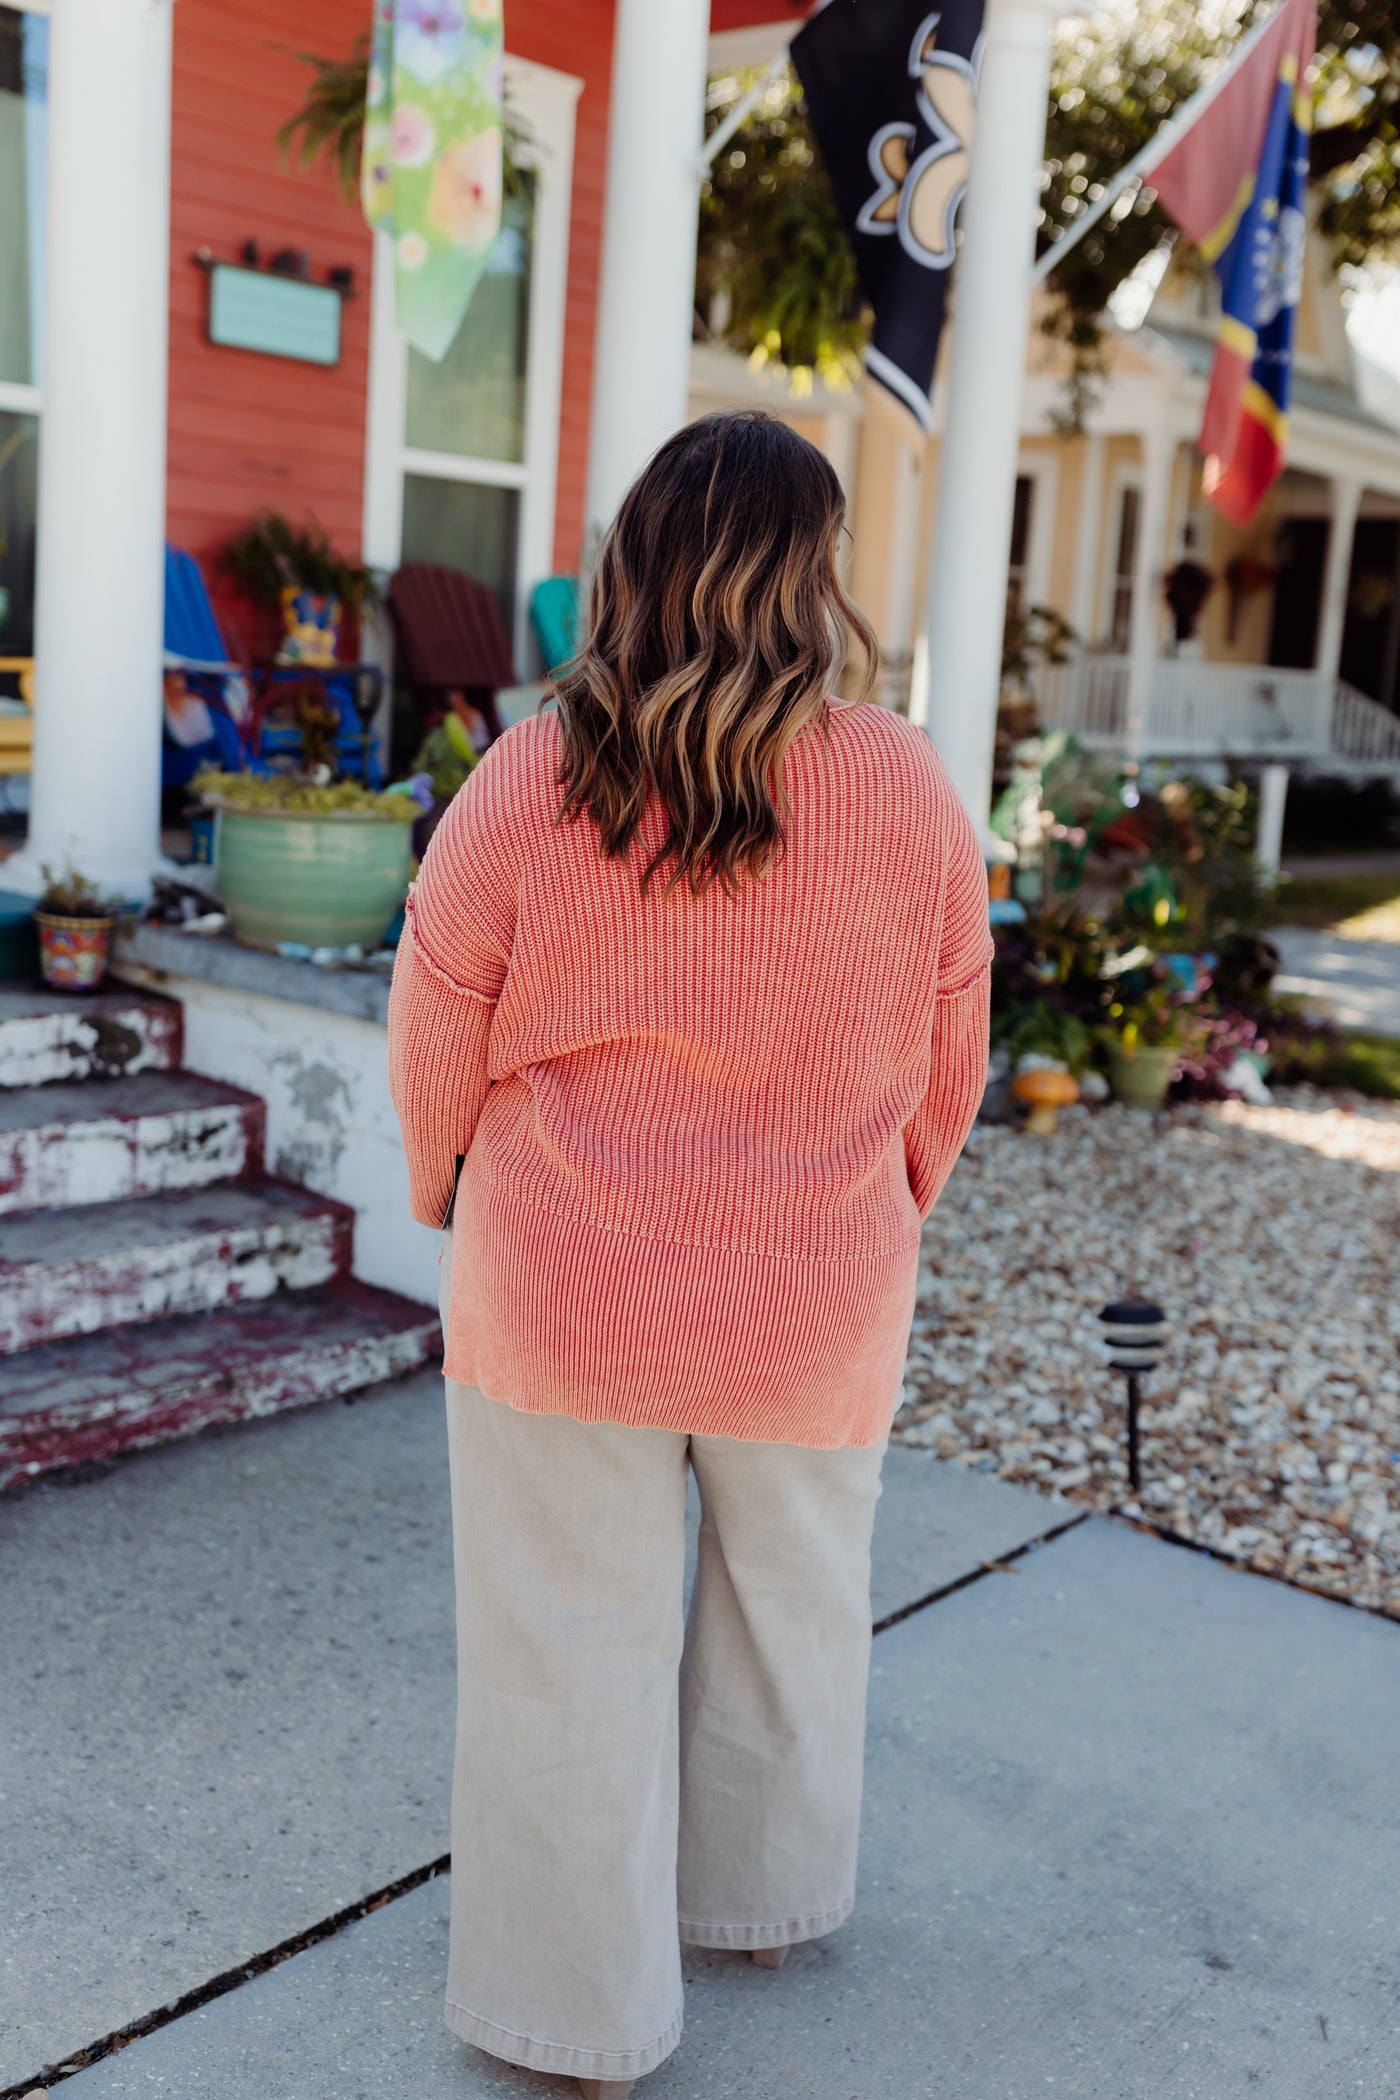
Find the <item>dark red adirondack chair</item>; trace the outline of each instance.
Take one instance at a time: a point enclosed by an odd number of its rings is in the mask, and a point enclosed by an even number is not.
[[[440,564],[407,563],[394,574],[388,589],[388,601],[395,634],[397,662],[402,676],[427,713],[465,706],[477,709],[493,741],[503,730],[496,704],[497,691],[518,683],[499,603],[491,590],[462,571]]]

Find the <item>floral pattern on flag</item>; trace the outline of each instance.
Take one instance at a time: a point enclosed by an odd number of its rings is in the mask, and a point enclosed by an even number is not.
[[[361,186],[364,212],[371,227],[394,236],[396,319],[410,342],[433,361],[440,360],[455,337],[500,230],[503,186],[502,0],[376,0],[363,147]]]

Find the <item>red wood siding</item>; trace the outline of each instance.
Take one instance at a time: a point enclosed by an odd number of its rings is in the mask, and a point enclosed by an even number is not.
[[[256,640],[256,618],[217,580],[213,561],[226,538],[263,506],[319,518],[344,552],[358,552],[361,531],[368,355],[370,238],[356,207],[343,202],[329,173],[285,165],[275,135],[302,98],[309,75],[295,52],[345,55],[370,18],[367,0],[239,0],[183,0],[174,11],[168,528],[170,539],[199,556],[224,615],[233,614],[245,640]],[[613,0],[509,0],[506,43],[513,53],[582,77],[574,168],[555,552],[556,567],[575,568],[581,548],[610,76]],[[190,257],[202,245],[231,260],[250,235],[267,254],[284,245],[308,249],[315,276],[342,261],[355,265],[360,296],[345,304],[341,363],[335,371],[212,346],[205,340],[206,284]]]
[[[198,556],[225,614],[234,609],[214,570],[214,558],[226,538],[263,506],[318,518],[343,550],[357,553],[360,541],[368,345],[370,238],[363,221],[321,168],[304,171],[283,165],[275,134],[302,99],[310,75],[295,53],[346,54],[369,14],[361,0],[252,0],[182,0],[174,10],[168,510],[168,536]],[[250,235],[266,255],[284,245],[307,249],[315,276],[338,262],[355,266],[359,296],[344,304],[341,364],[334,370],[213,346],[206,341],[207,284],[190,257],[201,245],[230,260]],[[238,620],[250,642],[247,608]]]

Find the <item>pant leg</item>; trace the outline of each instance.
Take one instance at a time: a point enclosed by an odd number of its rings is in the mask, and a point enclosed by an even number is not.
[[[449,1381],[448,1406],[457,1591],[459,1700],[452,1820],[451,1933],[446,2018],[457,2033],[497,2056],[542,2072],[625,2081],[653,2069],[676,2045],[681,2031],[681,1981],[676,1923],[677,1723],[688,1439],[672,1432],[523,1414]]]
[[[866,1693],[871,1639],[870,1545],[885,1445],[827,1451],[697,1436],[690,1447],[703,1505],[698,1564],[687,1629],[681,1680],[681,1800],[678,1885],[681,1939],[694,1945],[751,1949],[787,1945],[832,1931],[853,1906],[862,1785]]]

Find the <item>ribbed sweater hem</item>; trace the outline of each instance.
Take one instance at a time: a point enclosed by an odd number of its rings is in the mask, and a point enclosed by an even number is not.
[[[457,1193],[446,1375],[520,1411],[818,1448],[874,1444],[886,1435],[901,1378],[914,1301],[919,1241],[856,1260],[801,1260],[632,1238],[572,1219],[561,1219],[477,1181],[469,1158]]]

